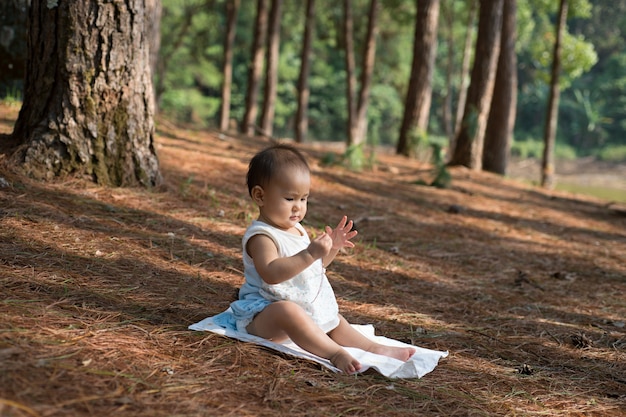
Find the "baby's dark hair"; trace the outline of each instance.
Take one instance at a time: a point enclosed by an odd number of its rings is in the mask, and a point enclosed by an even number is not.
[[[310,171],[309,166],[305,158],[299,150],[292,146],[287,144],[275,144],[257,153],[250,161],[247,176],[247,184],[250,196],[254,187],[258,185],[262,187],[266,186],[270,182],[277,172],[286,167],[295,167]]]

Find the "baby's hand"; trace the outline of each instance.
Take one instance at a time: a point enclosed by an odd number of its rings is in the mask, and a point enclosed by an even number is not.
[[[307,250],[315,260],[323,257],[327,255],[330,251],[333,245],[333,241],[327,233],[323,233],[323,234],[314,239],[308,246]]]
[[[347,216],[343,216],[342,218],[334,230],[328,226],[326,226],[326,234],[331,237],[332,243],[332,249],[339,250],[344,247],[348,247],[351,248],[355,246],[355,244],[349,240],[356,236],[358,232],[356,230],[352,230],[353,224],[352,220],[348,221]]]

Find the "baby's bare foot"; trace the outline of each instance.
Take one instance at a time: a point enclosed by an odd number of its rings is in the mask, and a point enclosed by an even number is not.
[[[361,369],[361,365],[359,361],[354,358],[344,349],[339,349],[330,359],[334,366],[338,368],[343,372],[347,374],[353,374],[357,372]]]
[[[407,361],[414,354],[416,350],[411,347],[398,347],[375,344],[369,350],[370,352],[394,358],[403,361]]]

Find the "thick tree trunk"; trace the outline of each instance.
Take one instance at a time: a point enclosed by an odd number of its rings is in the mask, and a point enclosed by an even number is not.
[[[154,146],[154,133],[149,42],[146,38],[148,27],[143,0],[105,3],[95,0],[86,0],[78,2],[63,1],[53,2],[33,1],[29,13],[28,56],[24,100],[13,135],[22,145],[14,157],[32,177],[45,179],[68,174],[84,174],[101,184],[118,186],[139,184],[150,186],[160,182],[158,162]]]
[[[314,10],[315,8],[315,0],[307,0],[306,9],[305,31],[301,54],[301,64],[298,82],[298,104],[295,125],[295,138],[296,142],[300,143],[305,141],[308,133],[308,106],[310,93],[309,86],[310,58],[310,54],[313,37],[315,20]]]
[[[261,127],[265,136],[272,137],[277,92],[279,57],[281,16],[282,0],[272,0],[269,22],[267,59],[265,85],[265,90],[261,123]]]
[[[252,58],[249,69],[246,99],[246,105],[244,117],[242,122],[241,131],[248,136],[252,136],[254,134],[258,109],[257,99],[259,87],[259,82],[263,68],[264,54],[264,46],[267,32],[268,16],[267,0],[257,0],[257,14],[255,22],[253,46],[252,47]]]
[[[499,55],[502,18],[502,10],[503,0],[482,0],[480,4],[480,12],[478,36],[476,43],[476,51],[470,84],[461,127],[456,139],[456,145],[449,165],[462,165],[474,170],[482,170],[482,157],[487,120],[491,103],[494,85],[497,61]]]
[[[405,103],[404,114],[396,150],[398,154],[409,156],[412,151],[411,137],[416,134],[423,134],[427,131],[432,93],[432,79],[435,56],[437,45],[437,32],[439,11],[440,5],[439,0],[418,0],[415,31],[412,68]]]
[[[378,26],[377,22],[378,12],[378,0],[371,0],[368,19],[368,26],[362,64],[359,95],[355,115],[354,135],[351,144],[358,145],[365,142],[367,131],[367,109],[368,109],[372,75],[375,63],[376,43],[378,32]]]
[[[561,42],[567,18],[568,8],[568,4],[567,0],[560,0],[559,14],[556,29],[556,38],[553,53],[553,59],[548,106],[545,125],[544,140],[544,149],[542,163],[542,170],[541,183],[542,187],[550,189],[554,186],[554,150],[556,139],[559,101],[560,97],[559,78],[561,66],[560,54],[561,52]]]
[[[517,96],[517,58],[515,50],[516,38],[516,0],[506,0],[504,4],[500,54],[499,56],[493,98],[487,126],[483,156],[483,170],[505,175],[506,171],[516,114]]]
[[[227,29],[224,41],[224,58],[223,67],[222,98],[220,120],[220,130],[225,131],[229,128],[230,108],[232,83],[233,61],[233,49],[236,31],[236,21],[238,12],[240,5],[240,0],[226,0]]]

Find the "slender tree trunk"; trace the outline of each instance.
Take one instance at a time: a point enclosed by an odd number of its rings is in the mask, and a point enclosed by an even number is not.
[[[160,27],[162,12],[162,5],[161,0],[146,0],[145,6],[146,8],[147,32],[147,39],[149,39],[150,47],[150,62],[151,76],[153,84],[153,102],[154,114],[158,114],[158,108],[156,98],[156,92],[155,77],[157,74],[158,59],[161,39],[160,31]]]
[[[54,2],[32,1],[29,13],[28,54],[24,100],[13,135],[22,145],[14,157],[15,162],[22,165],[28,174],[37,178],[46,179],[70,174],[87,175],[100,184],[121,186],[141,184],[147,186],[158,184],[161,179],[154,144],[154,133],[149,43],[145,41],[149,28],[144,0],[129,0],[125,2],[103,2],[96,0],[86,0],[78,2]]]
[[[554,187],[554,150],[556,139],[559,100],[560,96],[559,79],[561,64],[560,56],[561,52],[561,42],[566,23],[568,10],[568,4],[567,0],[560,0],[559,13],[556,29],[556,38],[553,53],[553,58],[550,88],[544,135],[544,149],[542,163],[542,172],[541,183],[542,187],[550,189]]]
[[[259,87],[259,82],[263,68],[264,52],[264,47],[267,30],[268,13],[266,0],[257,0],[257,14],[255,22],[254,37],[252,49],[252,60],[249,68],[246,98],[246,107],[244,117],[242,122],[241,131],[248,136],[252,136],[255,130],[256,120],[258,110],[257,99]]]
[[[438,0],[417,0],[417,12],[415,30],[412,69],[405,104],[404,114],[396,150],[398,154],[409,156],[412,151],[410,137],[425,133],[427,129],[432,93],[432,77],[437,44],[437,29],[440,4]]]
[[[489,113],[493,92],[497,62],[499,54],[502,19],[502,10],[503,0],[481,0],[480,7],[479,29],[476,44],[476,54],[461,127],[456,139],[456,145],[449,165],[463,165],[474,170],[482,170],[482,157],[487,120]]]
[[[314,32],[315,18],[314,12],[315,8],[315,0],[307,0],[306,9],[305,28],[304,39],[301,54],[301,64],[298,82],[297,86],[298,90],[298,102],[295,126],[295,138],[296,142],[300,143],[305,141],[308,133],[308,107],[310,91],[309,88],[310,56]]]
[[[269,23],[267,59],[265,86],[265,92],[263,104],[263,109],[261,121],[261,128],[266,136],[271,137],[273,133],[273,125],[277,92],[278,71],[279,61],[280,33],[281,14],[282,0],[272,0]]]
[[[516,0],[505,0],[503,7],[503,17],[500,54],[499,56],[493,98],[485,136],[485,145],[483,155],[483,170],[505,175],[506,171],[516,114],[517,96],[517,58],[515,50],[516,38]]]
[[[352,144],[357,145],[365,142],[367,131],[367,109],[368,109],[372,75],[375,63],[376,45],[376,40],[378,32],[378,26],[377,22],[378,12],[378,0],[371,0],[368,19],[368,26],[364,51],[361,75],[359,96],[355,116],[354,136],[352,139]]]
[[[447,45],[447,55],[445,85],[445,93],[442,111],[442,119],[444,130],[446,137],[451,138],[453,134],[452,113],[452,81],[454,69],[454,35],[453,31],[454,25],[454,3],[444,3],[443,13],[446,25]]]
[[[353,37],[353,21],[351,0],[344,0],[344,25],[345,59],[346,67],[347,89],[347,103],[348,109],[347,132],[347,144],[350,145],[354,142],[355,132],[356,109],[355,94],[357,86],[355,71],[354,42]]]
[[[222,102],[220,118],[220,130],[224,131],[228,130],[229,125],[233,66],[233,50],[236,32],[236,24],[237,16],[240,5],[240,0],[227,0],[225,4],[226,9],[227,25],[226,35],[224,39],[224,60],[223,65]]]
[[[456,113],[453,136],[450,142],[449,154],[453,155],[456,142],[456,137],[460,130],[466,102],[468,86],[467,83],[470,68],[472,53],[472,44],[478,0],[469,0],[468,20],[464,46],[459,88],[459,94]]]

